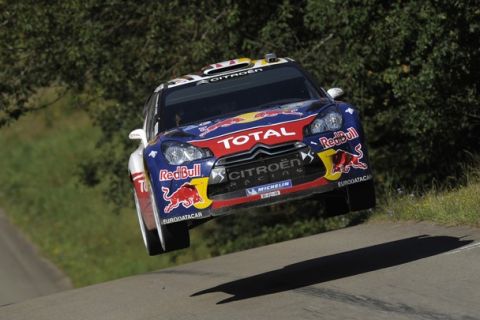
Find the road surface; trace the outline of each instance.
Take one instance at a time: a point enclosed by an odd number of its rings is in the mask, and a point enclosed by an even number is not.
[[[37,251],[9,222],[0,209],[0,306],[18,302],[40,296],[50,294],[67,289],[71,287],[69,280],[55,267],[50,263],[39,255]]]
[[[469,320],[480,319],[480,230],[465,228],[445,228],[426,223],[370,223],[201,261],[159,271],[51,295],[0,308],[0,319],[39,319],[43,320],[98,319],[149,319],[332,319],[386,319]]]

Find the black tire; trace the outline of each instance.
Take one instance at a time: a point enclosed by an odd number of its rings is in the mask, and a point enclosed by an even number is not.
[[[367,181],[351,185],[346,187],[348,198],[347,197],[350,211],[357,211],[370,209],[375,207],[376,203],[376,198],[374,184],[373,180],[369,180]]]
[[[151,201],[157,227],[157,232],[160,244],[163,240],[163,246],[161,246],[163,253],[186,248],[190,247],[190,241],[188,225],[186,221],[163,225],[161,224],[158,211],[158,207],[156,201],[152,184],[150,184],[151,195]],[[152,178],[149,176],[150,180]]]
[[[140,207],[136,193],[134,189],[133,190],[135,203],[137,212],[137,216],[140,227],[141,232],[147,252],[151,256],[157,255],[164,252],[156,229],[150,230],[146,227],[143,217],[140,211]]]
[[[345,189],[341,189],[330,193],[326,195],[324,199],[325,209],[325,217],[331,217],[341,215],[348,213],[350,210],[347,200],[347,195]]]
[[[156,229],[152,230],[148,230],[144,223],[145,233],[145,245],[149,256],[153,256],[158,255],[164,253],[164,251],[161,245],[159,237]]]
[[[165,244],[165,252],[168,252],[181,249],[188,248],[190,245],[189,229],[186,221],[182,221],[184,222],[179,222],[171,224],[163,225],[163,232]]]
[[[325,216],[329,217],[333,216],[342,215],[352,211],[359,211],[374,208],[376,203],[376,198],[373,180],[367,180],[369,181],[362,182],[348,186],[338,190],[333,191],[324,195],[325,211]]]

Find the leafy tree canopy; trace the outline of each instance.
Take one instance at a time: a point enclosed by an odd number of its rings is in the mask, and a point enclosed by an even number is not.
[[[112,0],[62,1],[0,0],[0,125],[4,125],[35,107],[28,104],[28,97],[39,88],[58,84],[77,92],[85,92],[114,102],[89,110],[104,133],[98,154],[93,156],[85,167],[85,174],[99,176],[109,181],[111,197],[120,204],[124,201],[127,187],[126,162],[133,145],[125,138],[131,129],[140,126],[143,103],[151,91],[163,81],[198,69],[207,64],[241,56],[259,57],[270,51],[296,59],[315,75],[323,87],[342,86],[348,94],[348,100],[359,106],[363,114],[377,179],[384,182],[407,184],[455,175],[469,152],[478,152],[480,116],[478,89],[480,76],[480,4],[478,0],[455,1],[445,0],[409,1],[349,0],[285,1],[277,3],[258,1],[149,1],[143,2]]]

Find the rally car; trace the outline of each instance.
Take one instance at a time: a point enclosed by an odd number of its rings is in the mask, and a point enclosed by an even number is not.
[[[212,218],[238,209],[264,205],[313,196],[325,198],[326,213],[332,215],[371,208],[375,205],[375,192],[358,110],[354,106],[335,100],[344,93],[339,87],[326,90],[316,84],[312,77],[290,58],[277,58],[275,54],[267,54],[264,58],[256,60],[241,58],[213,64],[203,68],[201,72],[174,79],[158,86],[146,103],[144,111],[145,119],[142,129],[136,129],[129,134],[130,139],[140,140],[140,144],[130,157],[128,167],[132,183],[139,224],[148,254],[153,255],[188,247],[190,243],[188,230]]]

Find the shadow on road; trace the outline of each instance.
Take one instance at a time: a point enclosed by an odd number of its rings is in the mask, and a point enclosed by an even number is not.
[[[279,269],[229,282],[191,294],[196,296],[214,292],[224,292],[233,296],[216,303],[221,304],[291,290],[364,273],[399,265],[440,254],[466,245],[473,241],[453,237],[422,235],[381,244],[313,259],[289,265]]]

